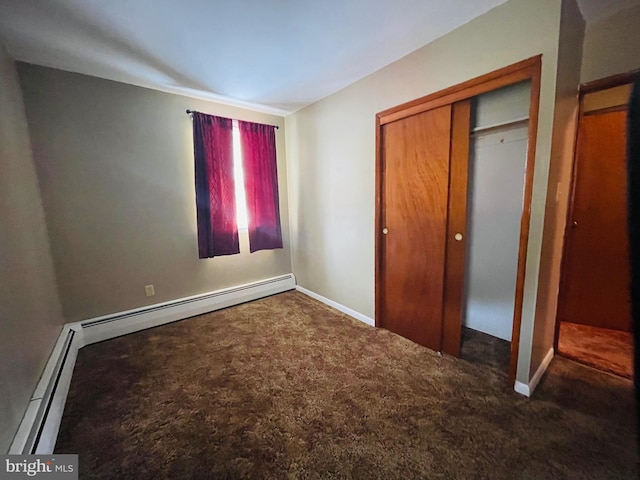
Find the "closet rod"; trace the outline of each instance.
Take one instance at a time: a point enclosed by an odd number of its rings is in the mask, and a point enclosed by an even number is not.
[[[530,118],[528,116],[517,119],[504,122],[481,127],[477,127],[471,130],[471,134],[482,133],[493,130],[500,129],[506,127],[515,127],[521,124],[526,124]]]

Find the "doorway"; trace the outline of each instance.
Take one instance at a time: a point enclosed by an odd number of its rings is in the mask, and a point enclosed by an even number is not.
[[[377,114],[376,242],[376,326],[386,328],[432,349],[460,357],[465,305],[465,286],[468,270],[468,176],[470,159],[473,99],[489,92],[526,81],[530,84],[526,106],[529,122],[525,128],[528,138],[536,138],[541,58],[535,57],[420,99]],[[518,351],[535,149],[535,142],[527,142],[525,149],[526,166],[523,172],[517,226],[514,243],[516,247],[515,272],[510,284],[511,311],[508,380],[512,386],[515,381]]]
[[[506,378],[508,371],[512,337],[520,228],[522,213],[528,141],[528,119],[531,82],[525,81],[477,96],[472,101],[472,121],[469,164],[465,285],[463,301],[463,320],[461,358],[485,367]]]
[[[577,138],[574,158],[572,194],[567,220],[558,307],[556,336],[557,350],[559,354],[595,368],[627,378],[632,378],[633,346],[631,331],[631,314],[626,192],[627,181],[626,168],[626,121],[631,78],[614,77],[611,81],[606,80],[581,87]]]

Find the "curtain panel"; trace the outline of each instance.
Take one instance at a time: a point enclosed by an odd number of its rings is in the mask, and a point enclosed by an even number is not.
[[[283,248],[280,217],[276,152],[275,135],[275,126],[266,125],[243,121],[238,121],[243,161],[244,182],[247,204],[250,253],[260,250]]]
[[[232,123],[231,119],[193,112],[194,156],[199,258],[209,258],[217,256],[236,254],[240,253],[236,212],[233,158]]]

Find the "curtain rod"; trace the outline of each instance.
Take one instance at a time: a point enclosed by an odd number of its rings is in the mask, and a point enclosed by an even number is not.
[[[194,110],[187,109],[186,112],[189,115],[195,113],[200,113]],[[275,128],[275,129],[279,129],[279,126],[277,125],[261,124],[264,125],[271,126]],[[257,122],[251,122],[254,123],[259,123]]]

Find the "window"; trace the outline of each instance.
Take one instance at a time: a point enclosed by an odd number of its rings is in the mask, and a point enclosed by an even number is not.
[[[200,258],[210,258],[223,255],[232,255],[240,253],[238,228],[248,229],[250,252],[283,248],[280,220],[275,133],[275,126],[203,114],[198,112],[191,112],[193,116],[194,147],[198,250]]]

